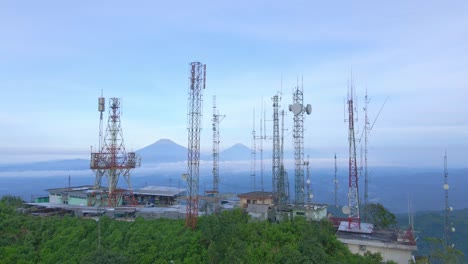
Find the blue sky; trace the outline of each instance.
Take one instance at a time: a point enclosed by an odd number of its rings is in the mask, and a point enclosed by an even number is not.
[[[312,104],[313,112],[305,121],[305,146],[318,151],[317,164],[331,158],[335,152],[344,159],[347,154],[347,126],[343,122],[343,101],[346,95],[346,86],[352,70],[361,110],[366,88],[371,99],[369,115],[372,121],[385,99],[390,97],[370,136],[369,161],[371,165],[423,166],[442,167],[444,150],[449,154],[449,166],[467,167],[466,152],[468,148],[468,76],[468,21],[466,1],[390,1],[386,3],[371,1],[348,2],[280,1],[141,1],[134,3],[123,1],[1,1],[0,6],[0,130],[0,163],[23,162],[61,158],[87,158],[90,146],[97,144],[98,130],[97,98],[103,89],[105,97],[120,97],[123,101],[123,126],[127,149],[137,150],[163,138],[169,138],[182,145],[187,145],[186,117],[189,61],[200,61],[207,64],[207,88],[204,92],[204,117],[202,137],[202,150],[211,150],[211,130],[212,96],[217,95],[218,108],[226,117],[221,124],[221,149],[240,142],[250,147],[252,124],[252,108],[256,109],[258,117],[262,103],[266,106],[267,119],[271,119],[271,98],[279,89],[283,91],[282,104],[285,108],[292,100],[291,92],[298,78],[304,78],[304,102]],[[291,131],[292,117],[290,113],[286,118]],[[289,135],[286,148],[292,147],[292,140]]]

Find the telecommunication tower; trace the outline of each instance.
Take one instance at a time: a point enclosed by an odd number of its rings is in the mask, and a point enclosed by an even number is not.
[[[282,98],[278,95],[272,96],[273,106],[273,135],[272,139],[273,143],[272,172],[273,177],[272,178],[273,202],[277,206],[281,207],[287,204],[288,196],[286,189],[285,178],[285,173],[284,166],[282,158],[283,148],[283,137],[280,137],[279,120],[279,102]],[[284,110],[283,112],[283,122],[284,120]],[[283,133],[284,131],[284,121],[283,123]]]
[[[448,194],[449,188],[448,180],[447,159],[447,155],[445,152],[444,161],[444,183],[443,187],[445,192],[445,210],[444,231],[444,249],[445,253],[447,253],[448,247],[454,247],[454,244],[450,244],[450,232],[455,232],[455,228],[453,227],[453,223],[449,222],[449,215],[453,208],[449,206],[449,196],[448,198],[449,192]]]
[[[303,167],[304,163],[304,155],[303,151],[304,145],[304,129],[303,125],[304,121],[304,113],[310,114],[312,110],[310,103],[306,106],[303,105],[303,86],[300,90],[299,86],[296,86],[296,89],[293,94],[293,104],[289,106],[289,111],[293,112],[294,116],[293,138],[294,144],[295,168],[295,205],[304,205],[304,171]]]
[[[382,105],[371,126],[370,121],[368,117],[368,107],[370,100],[368,97],[367,90],[366,88],[364,112],[365,114],[365,121],[363,133],[364,137],[364,219],[367,223],[368,219],[368,183],[369,179],[368,170],[368,141],[369,135],[373,128],[385,105],[388,100],[388,96]],[[362,149],[361,147],[361,160],[362,158]],[[362,160],[361,162],[361,169],[362,167]],[[362,133],[361,136],[362,139]]]
[[[255,191],[256,189],[256,143],[257,137],[256,139],[255,122],[255,109],[253,109],[253,123],[252,134],[252,138],[251,161],[251,187],[252,191]]]
[[[220,122],[224,119],[225,115],[220,115],[216,107],[216,96],[213,96],[213,115],[212,119],[213,139],[213,167],[212,171],[213,177],[213,190],[210,192],[215,196],[212,204],[211,202],[211,207],[212,212],[216,214],[219,213],[220,208],[219,199],[219,165],[218,167],[219,159],[219,142],[220,144],[219,126]]]
[[[107,181],[108,205],[112,207],[115,207],[121,204],[123,198],[124,190],[117,188],[118,182],[120,176],[123,176],[126,182],[131,195],[132,189],[130,175],[131,170],[140,165],[139,156],[138,158],[134,152],[126,152],[124,144],[124,140],[121,125],[120,98],[109,98],[109,109],[108,124],[105,135],[99,152],[91,152],[90,168],[96,173],[95,188],[101,187],[102,181],[102,177],[105,176]],[[104,110],[104,100],[101,96],[99,99],[99,106],[98,110],[102,113]]]
[[[338,188],[337,171],[337,159],[336,152],[334,158],[335,162],[334,185],[334,193],[335,207],[337,208],[339,207],[338,202]]]
[[[368,220],[368,162],[367,158],[368,150],[368,136],[370,132],[371,129],[368,117],[368,107],[369,101],[367,93],[367,89],[366,88],[365,100],[365,104],[364,111],[365,115],[364,126],[364,162],[364,196],[364,221],[367,222]]]
[[[281,135],[280,158],[280,166],[281,166],[280,170],[279,185],[279,189],[282,190],[282,194],[280,198],[280,204],[282,205],[286,205],[289,201],[289,183],[288,174],[285,169],[284,164],[284,132],[285,134],[284,121],[285,111],[283,110],[281,111],[282,121]]]
[[[349,151],[349,182],[348,205],[349,212],[348,215],[348,230],[357,229],[361,229],[360,213],[359,208],[360,204],[359,200],[358,183],[358,174],[357,169],[356,150],[354,124],[355,120],[354,113],[356,110],[354,104],[354,87],[352,82],[351,82],[348,89],[348,96],[347,100],[348,108],[348,120],[345,119],[345,123],[347,121],[349,125],[348,129]]]
[[[202,114],[202,92],[205,88],[206,82],[206,65],[199,62],[190,62],[189,83],[189,87],[188,91],[189,95],[188,102],[188,137],[187,188],[186,226],[194,229],[197,223],[198,209],[199,170],[200,156],[200,138]]]
[[[306,185],[307,183],[307,208],[309,209],[311,205],[311,200],[313,197],[313,196],[312,192],[311,187],[310,169],[309,164],[310,166],[309,157],[308,155],[306,162],[305,160],[304,165],[306,166],[307,176]]]
[[[103,114],[105,110],[105,98],[103,97],[103,93],[101,90],[101,97],[98,98],[98,110],[100,113],[99,130],[99,134],[98,151],[101,151],[103,144]],[[95,169],[94,171],[96,175],[95,180],[94,188],[97,189],[101,188],[102,183],[102,179],[104,176],[105,170],[101,169]]]

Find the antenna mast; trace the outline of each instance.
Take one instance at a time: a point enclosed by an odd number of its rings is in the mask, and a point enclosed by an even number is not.
[[[444,161],[444,183],[443,187],[445,191],[445,211],[444,232],[444,249],[445,253],[447,253],[448,247],[453,247],[455,246],[450,244],[450,232],[455,232],[455,228],[453,227],[453,223],[449,223],[449,214],[453,209],[453,208],[449,206],[448,193],[449,189],[448,178],[447,159],[447,155],[445,152]]]
[[[119,177],[123,176],[126,181],[130,193],[132,192],[132,188],[130,178],[130,172],[141,164],[135,152],[126,152],[124,144],[124,140],[121,125],[120,98],[109,98],[109,104],[108,125],[106,130],[106,134],[104,138],[100,149],[95,153],[91,152],[91,161],[90,168],[96,173],[95,188],[99,188],[101,184],[103,175],[106,175],[108,186],[108,202],[109,206],[114,207],[119,206],[122,201],[123,195],[123,190],[117,188]],[[99,100],[99,110],[102,114],[104,110],[103,105],[103,99],[102,96]]]
[[[218,167],[219,159],[219,142],[220,144],[219,126],[220,122],[224,119],[225,115],[220,115],[216,107],[216,96],[213,96],[213,119],[212,117],[213,125],[213,172],[212,170],[213,176],[213,189],[212,193],[214,194],[214,200],[211,208],[213,213],[218,214],[220,209],[219,198],[219,165]]]
[[[300,90],[298,84],[293,94],[293,104],[289,106],[289,111],[293,112],[294,116],[293,138],[294,142],[295,166],[295,205],[304,205],[304,167],[303,169],[304,162],[304,155],[303,151],[304,145],[304,129],[303,125],[304,121],[304,112],[306,112],[309,116],[311,112],[311,107],[309,103],[306,107],[303,104],[303,86]]]
[[[256,189],[256,140],[255,121],[255,109],[253,109],[253,122],[252,137],[252,141],[251,160],[251,185],[252,191],[255,191]]]
[[[272,97],[273,105],[273,138],[272,143],[273,141],[272,174],[272,184],[273,200],[273,204],[278,205],[280,204],[281,191],[279,187],[280,167],[280,141],[279,122],[279,118],[278,114],[279,110],[279,97],[280,96],[276,95]]]
[[[307,206],[308,210],[310,208],[311,200],[313,196],[312,192],[310,187],[311,181],[310,177],[309,156],[308,156],[306,161],[304,163],[306,167],[307,173],[307,181],[306,179],[307,187]]]
[[[349,151],[349,184],[348,205],[349,209],[348,220],[348,229],[360,229],[361,227],[360,215],[359,206],[358,177],[356,155],[355,133],[354,128],[355,117],[354,116],[355,107],[354,106],[354,86],[351,80],[348,90],[348,96],[347,100],[348,108],[348,113],[349,115],[347,120],[349,125],[348,129]]]
[[[282,190],[282,197],[280,197],[280,203],[284,205],[288,203],[289,199],[289,183],[288,174],[285,169],[284,166],[284,130],[285,132],[284,124],[284,120],[285,112],[283,109],[281,112],[282,119],[281,138],[280,163],[281,165],[279,183],[280,184],[279,189]]]
[[[274,204],[280,207],[286,205],[288,199],[288,195],[286,189],[285,178],[285,174],[283,160],[283,137],[280,137],[279,120],[279,102],[282,98],[278,94],[272,98],[273,102],[273,135],[272,139],[273,143],[272,174],[272,185]],[[282,131],[284,134],[284,111],[282,112],[283,118],[283,126]]]
[[[338,188],[337,171],[337,159],[336,152],[334,158],[335,162],[335,166],[334,181],[334,193],[335,207],[337,208],[339,207],[338,202]]]
[[[369,101],[367,92],[367,88],[366,90],[365,99],[365,105],[364,110],[365,114],[364,135],[364,169],[365,167],[364,176],[364,183],[365,181],[364,188],[364,219],[366,223],[368,220],[368,161],[367,157],[368,151],[368,136],[370,132],[371,129],[368,117],[368,107]]]
[[[188,111],[188,157],[187,188],[188,186],[187,195],[186,222],[186,226],[194,229],[197,223],[198,209],[199,170],[200,154],[200,138],[202,114],[202,92],[206,84],[206,65],[199,62],[190,63]]]

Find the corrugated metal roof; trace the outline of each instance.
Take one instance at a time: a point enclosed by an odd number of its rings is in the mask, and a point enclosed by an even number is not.
[[[136,190],[133,191],[134,194],[146,195],[161,196],[171,196],[182,195],[186,190],[186,189],[174,187],[156,186],[149,186]]]

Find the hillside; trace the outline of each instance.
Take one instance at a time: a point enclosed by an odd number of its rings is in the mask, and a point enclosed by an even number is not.
[[[381,257],[377,255],[360,256],[351,254],[344,244],[338,241],[334,235],[334,229],[329,222],[307,222],[301,219],[293,222],[284,222],[280,224],[274,224],[267,222],[250,222],[248,216],[239,210],[227,211],[217,216],[200,217],[197,229],[193,230],[184,227],[185,221],[164,219],[148,220],[138,218],[133,222],[117,221],[104,217],[98,222],[93,219],[85,219],[67,216],[40,218],[16,213],[14,205],[22,202],[10,197],[3,197],[0,201],[0,230],[2,234],[0,241],[0,255],[3,263],[62,263],[65,259],[69,263],[351,263],[368,264],[381,262]],[[98,224],[100,228],[100,246],[98,240]],[[101,250],[97,250],[99,244]]]
[[[427,240],[427,238],[444,238],[444,218],[445,216],[442,211],[426,211],[424,212],[418,212],[414,214],[414,227],[419,249],[417,254],[422,255],[427,255],[431,248],[431,244]],[[467,223],[468,219],[468,208],[460,210],[455,210],[450,213],[449,222],[452,222],[456,230],[454,233],[450,233],[450,242],[454,244],[455,248],[463,252],[465,256],[465,261],[468,262],[468,245],[467,241],[468,233],[468,227]],[[397,215],[397,220],[400,226],[408,226],[408,214]]]

